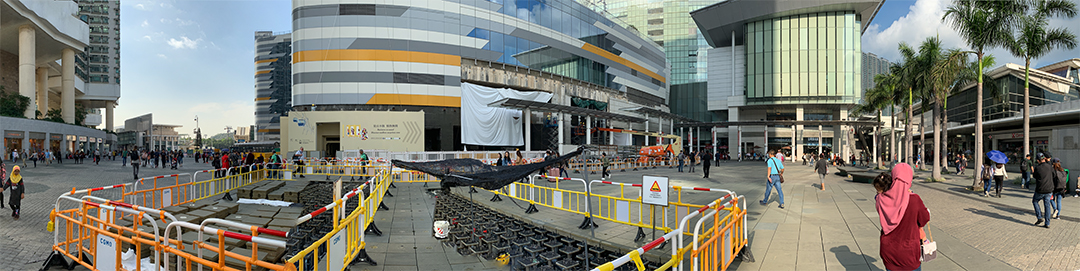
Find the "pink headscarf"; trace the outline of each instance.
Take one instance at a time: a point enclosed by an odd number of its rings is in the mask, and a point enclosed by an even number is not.
[[[907,209],[910,193],[910,188],[912,184],[913,171],[910,165],[906,163],[901,163],[894,166],[891,172],[893,179],[892,187],[886,192],[876,196],[876,205],[883,233],[888,234],[898,226],[902,219]]]

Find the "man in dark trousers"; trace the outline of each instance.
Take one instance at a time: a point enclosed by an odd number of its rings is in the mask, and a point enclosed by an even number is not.
[[[706,151],[702,156],[702,170],[704,174],[703,178],[709,178],[709,171],[712,159],[712,155]]]
[[[140,163],[140,154],[138,150],[138,147],[136,147],[130,152],[130,156],[131,164],[133,168],[134,179],[138,180],[138,175]]]
[[[1048,228],[1051,216],[1052,209],[1051,205],[1053,192],[1055,185],[1053,180],[1054,172],[1053,166],[1048,161],[1049,159],[1042,153],[1037,153],[1036,160],[1039,164],[1034,168],[1035,186],[1035,190],[1032,201],[1038,221],[1033,224],[1037,226],[1044,223],[1043,227]],[[1043,201],[1044,210],[1040,211],[1039,201]]]
[[[1029,186],[1028,184],[1031,182],[1031,174],[1034,166],[1031,160],[1031,155],[1027,153],[1020,163],[1020,169],[1022,174],[1021,179],[1023,188],[1028,190]]]
[[[820,184],[821,190],[824,191],[824,179],[827,174],[828,161],[827,160],[823,158],[824,159],[818,159],[814,167],[815,167],[815,171],[819,174]]]

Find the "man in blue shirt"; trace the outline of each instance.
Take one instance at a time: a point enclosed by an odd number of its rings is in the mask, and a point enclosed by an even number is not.
[[[776,156],[776,151],[771,149],[768,153],[769,157],[766,161],[768,168],[767,183],[764,198],[759,203],[766,206],[771,196],[771,189],[775,187],[779,197],[778,201],[779,203],[779,208],[784,209],[784,199],[781,184],[781,175],[784,171],[784,167],[781,161]]]

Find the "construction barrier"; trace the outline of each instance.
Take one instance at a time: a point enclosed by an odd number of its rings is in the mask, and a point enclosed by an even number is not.
[[[745,197],[728,194],[684,216],[680,222],[679,227],[637,249],[633,250],[611,262],[603,264],[591,270],[594,271],[609,271],[632,262],[638,270],[646,270],[641,259],[641,255],[666,243],[670,242],[676,244],[671,247],[671,259],[656,270],[681,270],[689,262],[692,270],[726,270],[738,254],[743,253],[748,242],[745,224]],[[692,234],[692,244],[688,246],[683,246],[683,240],[688,220],[701,215]],[[702,233],[702,226],[711,224],[709,228]]]
[[[646,236],[642,228],[647,228],[661,230],[666,233],[672,231],[672,228],[668,226],[668,217],[667,215],[669,207],[662,206],[656,207],[643,203],[640,198],[642,184],[635,184],[623,183],[599,180],[592,180],[589,185],[592,196],[596,198],[598,208],[592,215],[601,219],[617,223],[638,227],[638,232],[635,238],[635,243]],[[618,195],[606,195],[605,193],[599,192],[593,187],[597,184],[618,186]],[[631,194],[627,194],[626,187],[637,187]],[[657,221],[657,217],[661,217],[658,225]],[[655,211],[659,208],[659,212]]]
[[[74,189],[58,197],[50,215],[49,230],[55,234],[52,251],[44,266],[60,265],[69,269],[81,265],[92,270],[142,270],[143,265],[150,263],[166,270],[173,268],[191,270],[197,265],[199,271],[204,267],[214,270],[298,270],[342,270],[354,260],[374,263],[364,252],[365,244],[363,240],[366,231],[379,233],[373,222],[378,208],[388,209],[382,202],[394,180],[402,177],[393,177],[387,163],[379,166],[369,166],[373,176],[332,203],[297,219],[297,225],[319,216],[332,216],[333,230],[296,254],[280,263],[267,262],[259,258],[259,247],[286,248],[286,242],[282,239],[259,237],[268,235],[285,238],[287,233],[246,224],[242,222],[208,218],[197,224],[177,220],[172,214],[155,207],[182,203],[225,193],[266,179],[274,169],[263,165],[250,165],[245,172],[204,180],[198,179],[199,173],[207,174],[211,171],[153,177],[130,183],[79,190]],[[250,243],[251,255],[234,253],[226,249],[226,238]],[[182,230],[195,230],[199,240],[184,242]],[[121,259],[134,252],[135,266],[125,266]],[[203,234],[217,235],[216,241],[204,242]],[[203,259],[204,252],[217,255],[216,260]],[[214,227],[217,225],[242,230],[236,232]],[[125,199],[141,204],[124,203]],[[413,174],[400,170],[397,174]],[[355,208],[344,208],[354,204]],[[235,266],[238,261],[242,267]]]
[[[333,230],[286,261],[291,265],[300,267],[304,270],[343,270],[353,260],[368,262],[376,265],[365,252],[366,244],[363,238],[367,232],[379,232],[373,223],[375,214],[380,207],[385,208],[382,204],[382,199],[387,193],[392,182],[390,175],[389,168],[380,169],[376,177],[370,179],[360,186],[350,191],[334,202],[315,211],[298,218],[297,224],[305,222],[328,211],[332,211]],[[358,201],[357,207],[352,210],[348,210],[344,207],[351,198]],[[320,263],[321,255],[325,254],[325,262]],[[368,193],[360,195],[366,189]]]
[[[191,198],[191,190],[186,188],[191,180],[191,174],[186,173],[174,174],[142,178],[134,182],[132,186],[132,191],[123,195],[126,203],[150,207],[151,208],[158,209],[186,202]]]

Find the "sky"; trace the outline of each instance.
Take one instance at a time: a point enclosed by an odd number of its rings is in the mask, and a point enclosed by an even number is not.
[[[196,127],[195,116],[199,118],[198,125],[206,136],[224,132],[226,126],[245,127],[254,124],[254,31],[286,32],[291,30],[291,1],[283,0],[227,1],[171,0],[121,0],[121,97],[114,111],[115,127],[123,126],[124,120],[153,112],[155,124],[183,125],[177,132],[192,135]]]
[[[953,0],[886,0],[880,10],[862,36],[862,51],[876,54],[893,62],[901,60],[897,49],[899,42],[905,42],[917,49],[918,45],[930,37],[937,36],[942,40],[943,48],[960,48],[966,50],[971,50],[953,28],[941,20],[944,15],[944,11]],[[1040,59],[1032,59],[1031,67],[1035,68],[1074,58],[1080,58],[1080,46],[1072,50],[1056,49]],[[999,67],[1006,63],[1012,63],[1024,65],[1024,60],[1013,55],[1005,49],[995,48],[987,52],[996,58],[996,64],[993,68]],[[1080,15],[1070,19],[1054,18],[1050,20],[1050,26],[1057,28],[1064,27],[1070,29],[1073,34],[1080,35]],[[1079,6],[1080,0],[1071,0]]]
[[[149,113],[154,113],[155,123],[181,125],[180,134],[191,134],[196,125],[195,116],[199,118],[199,126],[207,136],[224,132],[226,126],[242,127],[254,124],[254,31],[291,31],[291,0],[220,0],[216,1],[184,0],[121,0],[121,79],[121,97],[113,118],[119,128],[126,119]],[[901,41],[916,46],[928,37],[938,35],[946,48],[968,48],[952,28],[942,22],[943,11],[952,0],[887,0],[862,36],[862,49],[894,62],[898,60],[897,46]],[[1037,67],[1080,56],[1079,48],[1071,50],[1055,50],[1043,58],[1032,61],[1032,66]],[[998,59],[997,66],[1007,63],[1024,64],[1022,60],[1000,48],[988,51]],[[1053,19],[1050,24],[1055,27],[1068,27],[1080,36],[1080,15],[1071,19]]]

